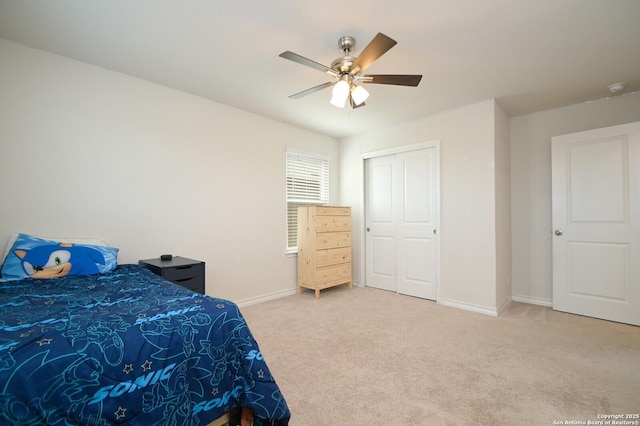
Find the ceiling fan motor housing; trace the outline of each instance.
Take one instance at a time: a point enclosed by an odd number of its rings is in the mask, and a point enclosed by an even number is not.
[[[342,74],[350,72],[351,66],[356,59],[356,57],[350,56],[348,55],[355,46],[356,41],[354,37],[348,36],[342,36],[338,42],[338,46],[342,52],[343,52],[344,56],[336,59],[331,63],[331,68]]]
[[[350,72],[351,67],[353,63],[356,59],[356,57],[346,56],[338,58],[331,63],[331,68],[342,74]]]

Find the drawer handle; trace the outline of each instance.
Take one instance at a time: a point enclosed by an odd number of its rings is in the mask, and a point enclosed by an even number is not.
[[[193,279],[193,277],[189,277],[190,278],[177,279],[173,281],[179,282],[182,282],[189,281]]]
[[[194,266],[192,265],[188,265],[186,266],[180,266],[176,267],[176,269],[180,269],[180,270],[192,268]]]

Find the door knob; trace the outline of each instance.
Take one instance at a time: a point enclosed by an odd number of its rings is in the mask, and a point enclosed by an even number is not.
[[[368,226],[366,229],[367,232],[370,232],[370,228]]]
[[[560,229],[554,231],[555,235],[560,236],[563,234],[562,230],[558,230]]]

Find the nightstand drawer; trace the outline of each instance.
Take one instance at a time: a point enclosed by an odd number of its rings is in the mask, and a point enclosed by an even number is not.
[[[179,281],[195,277],[200,277],[204,276],[204,263],[193,264],[180,266],[163,268],[162,276],[166,279],[170,281]]]
[[[196,277],[192,277],[180,279],[175,279],[169,280],[174,283],[196,292],[204,293],[205,282],[204,281],[204,276],[198,276]]]

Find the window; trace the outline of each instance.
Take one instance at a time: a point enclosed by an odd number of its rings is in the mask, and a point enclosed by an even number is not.
[[[287,251],[294,251],[297,247],[297,206],[312,205],[325,205],[329,203],[329,160],[325,156],[304,154],[287,150],[286,157],[286,188],[287,210]]]

